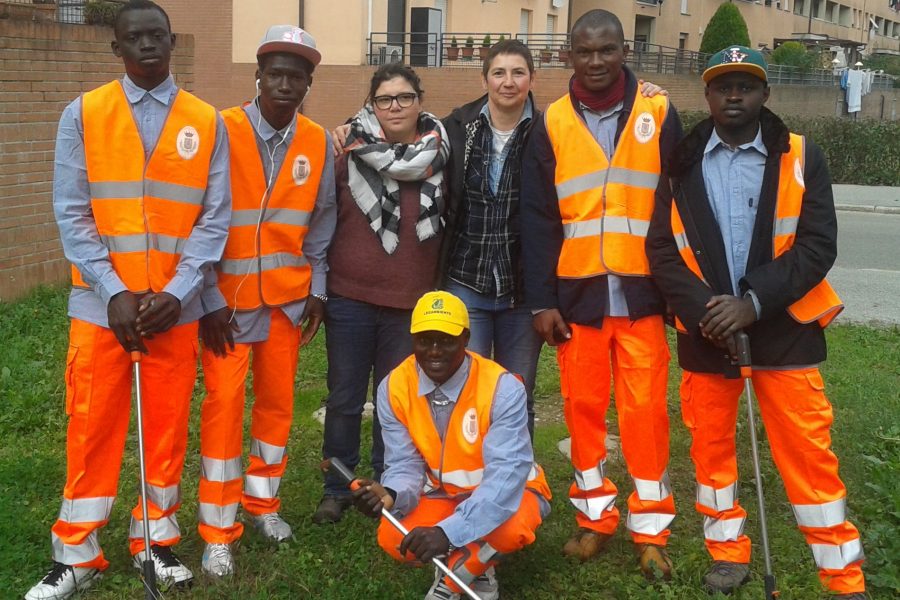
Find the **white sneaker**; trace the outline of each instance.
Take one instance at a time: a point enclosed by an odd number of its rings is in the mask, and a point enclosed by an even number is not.
[[[453,591],[444,583],[444,576],[441,571],[436,569],[436,573],[435,580],[425,597],[424,600],[461,600],[461,594]]]
[[[43,579],[31,588],[24,596],[25,600],[61,600],[69,598],[77,592],[88,589],[94,582],[102,577],[102,572],[94,568],[73,567],[54,561],[53,566]]]
[[[277,512],[273,512],[260,515],[252,515],[251,518],[256,529],[265,537],[275,542],[281,542],[292,538],[292,530],[290,525],[280,517]]]
[[[482,600],[499,600],[499,585],[496,576],[494,567],[490,567],[486,572],[475,578],[470,587],[479,595]]]
[[[204,572],[213,577],[218,578],[229,576],[234,573],[235,567],[230,545],[222,543],[208,543],[206,546],[202,556],[202,568]]]
[[[151,545],[150,555],[154,565],[157,584],[163,586],[189,587],[193,581],[193,574],[189,568],[185,566],[169,546]],[[133,556],[133,566],[141,571],[145,555],[143,550]]]

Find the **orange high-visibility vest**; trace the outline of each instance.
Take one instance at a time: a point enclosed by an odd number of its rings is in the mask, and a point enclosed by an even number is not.
[[[428,470],[424,492],[441,489],[451,496],[471,494],[481,482],[484,469],[482,444],[491,422],[491,409],[500,378],[507,371],[498,364],[471,352],[466,352],[471,360],[469,376],[452,411],[443,443],[433,421],[428,398],[418,396],[419,382],[415,356],[410,356],[389,374],[388,395],[391,406],[397,418],[409,431],[414,444],[425,460]],[[534,462],[525,486],[549,500],[551,493],[540,466]]]
[[[108,249],[111,264],[126,287],[132,292],[161,291],[174,275],[184,246],[201,211],[207,185],[210,161],[215,142],[217,119],[215,109],[184,90],[178,90],[152,155],[147,160],[138,128],[135,124],[130,105],[119,81],[114,81],[82,95],[85,158],[93,216],[101,240]],[[72,270],[73,286],[89,287],[74,265]]]
[[[235,107],[222,112],[230,140],[231,158],[232,216],[228,238],[221,261],[217,267],[219,288],[229,306],[241,310],[250,310],[265,306],[281,306],[307,297],[310,289],[311,268],[301,249],[316,201],[325,160],[326,143],[324,128],[298,113],[293,139],[271,189],[266,188],[268,176],[264,171],[252,125],[241,107]]]
[[[561,278],[585,278],[608,273],[632,276],[650,276],[649,264],[644,246],[654,205],[654,196],[661,169],[659,138],[668,109],[668,100],[664,95],[645,99],[638,90],[628,121],[623,130],[611,160],[606,155],[576,111],[568,94],[551,104],[545,114],[546,127],[556,159],[555,184],[563,227],[563,242],[557,266],[557,276]]]
[[[805,188],[804,179],[805,137],[790,133],[790,150],[781,156],[775,217],[773,228],[773,257],[777,258],[791,247],[795,239]],[[824,279],[800,299],[788,307],[788,312],[795,321],[805,324],[817,321],[824,329],[843,309],[843,304],[827,280]],[[692,249],[676,204],[673,198],[671,212],[671,224],[673,236],[680,255],[688,268],[698,277],[706,283]],[[676,319],[676,327],[683,332],[687,332],[682,323]]]

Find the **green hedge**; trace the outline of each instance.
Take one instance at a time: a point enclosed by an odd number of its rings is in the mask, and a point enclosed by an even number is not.
[[[791,131],[804,135],[822,148],[828,162],[833,182],[846,184],[900,186],[900,138],[900,121],[881,121],[865,119],[855,121],[830,117],[808,117],[788,115],[781,116]],[[704,112],[682,112],[681,116],[685,131],[689,131],[695,124],[709,115]]]

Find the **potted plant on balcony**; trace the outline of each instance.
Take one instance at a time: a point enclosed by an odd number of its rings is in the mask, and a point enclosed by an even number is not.
[[[570,48],[567,44],[559,47],[557,53],[559,62],[563,63],[565,65],[569,65],[570,52]]]
[[[482,60],[486,59],[488,53],[491,45],[492,44],[490,35],[486,34],[482,41],[482,45],[480,51],[480,57]]]
[[[547,64],[551,62],[553,55],[553,51],[552,47],[548,46],[540,50],[540,59],[542,64]]]
[[[464,59],[472,59],[474,52],[474,39],[471,35],[466,38],[465,46],[462,49],[462,55]]]
[[[447,48],[447,56],[448,60],[453,61],[458,60],[460,50],[458,46],[458,41],[456,36],[452,36],[450,44]]]

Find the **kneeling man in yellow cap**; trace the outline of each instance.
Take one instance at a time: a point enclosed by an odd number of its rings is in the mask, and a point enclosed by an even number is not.
[[[494,362],[465,349],[469,338],[468,310],[461,300],[447,292],[428,292],[418,302],[412,314],[411,330],[414,352],[381,382],[376,399],[385,445],[385,467],[381,482],[388,495],[378,496],[367,480],[353,493],[354,504],[363,513],[376,519],[383,508],[390,508],[410,532],[405,537],[383,519],[377,533],[380,546],[399,561],[428,563],[436,556],[446,556],[447,565],[484,600],[496,599],[499,593],[493,566],[502,558],[534,542],[536,529],[549,513],[550,491],[540,466],[535,463],[527,425],[526,392],[519,379]],[[458,587],[438,571],[425,600],[447,600],[461,598]]]

